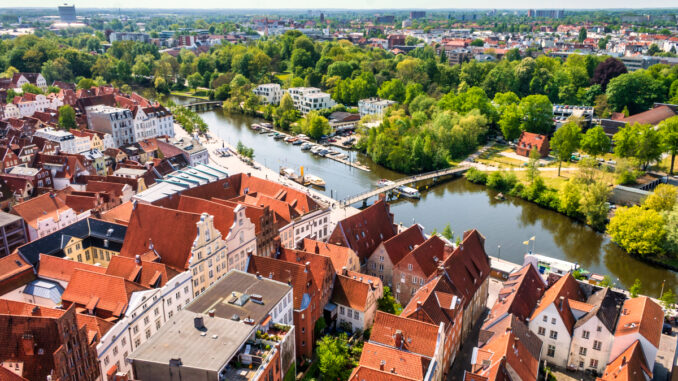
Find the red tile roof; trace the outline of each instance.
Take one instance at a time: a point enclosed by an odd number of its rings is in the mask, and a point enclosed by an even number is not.
[[[356,214],[341,221],[337,224],[328,241],[331,243],[349,247],[354,250],[361,260],[367,258],[377,247],[382,242],[396,235],[397,231],[396,227],[393,223],[393,216],[387,203],[383,200],[379,200],[372,205]]]
[[[367,303],[370,292],[370,288],[369,284],[360,281],[343,275],[337,275],[334,285],[332,300],[334,303],[346,306],[359,311],[366,311]]]
[[[65,302],[73,303],[86,308],[105,311],[116,317],[121,317],[125,312],[132,293],[138,291],[148,290],[148,288],[127,280],[121,277],[81,270],[75,270],[71,276],[71,280],[62,295],[62,300]]]
[[[674,110],[665,105],[661,105],[652,109],[621,119],[621,121],[630,124],[638,123],[643,124],[647,124],[656,125],[664,120],[677,115]]]
[[[639,340],[635,340],[626,350],[608,364],[602,376],[596,380],[601,381],[630,381],[652,379],[652,371],[646,366],[647,362],[641,345]]]
[[[419,224],[415,224],[391,238],[384,241],[383,244],[392,264],[396,264],[418,245],[421,245],[426,239],[422,228]]]
[[[7,256],[0,258],[0,290],[5,289],[5,284],[9,285],[10,284],[14,285],[15,281],[19,278],[28,280],[33,277],[33,267],[19,255],[14,253]],[[19,284],[15,285],[19,287]]]
[[[33,317],[58,318],[64,315],[67,310],[59,309],[49,308],[33,304],[3,299],[0,299],[0,315],[28,316]]]
[[[537,303],[544,293],[546,286],[544,282],[539,274],[532,265],[529,264],[522,267],[521,269],[510,274],[508,278],[503,284],[503,288],[499,291],[497,300],[493,306],[484,325],[484,327],[494,323],[495,320],[507,314],[513,314],[525,321],[531,314]]]
[[[382,363],[385,371],[418,380],[422,380],[426,374],[431,360],[428,358],[415,354],[368,342],[364,344],[359,364],[374,369],[381,369]]]
[[[349,381],[370,381],[374,380],[387,381],[412,381],[421,380],[416,378],[407,377],[397,374],[392,373],[388,371],[382,371],[378,369],[374,369],[363,365],[360,365],[354,369],[350,377],[349,376]]]
[[[508,380],[513,378],[509,374],[516,374],[520,380],[536,380],[539,373],[539,358],[533,356],[518,335],[511,330],[507,330],[494,336],[491,340],[478,351],[478,355],[476,360],[476,364],[472,364],[472,371],[477,374],[487,377],[488,380]],[[484,362],[490,365],[488,366],[483,366]]]
[[[336,273],[341,273],[344,267],[351,268],[355,267],[355,268],[359,267],[360,263],[349,263],[352,261],[359,261],[354,251],[350,248],[331,244],[325,242],[313,240],[308,238],[304,238],[303,243],[303,250],[307,252],[315,253],[322,256],[329,257]]]
[[[208,213],[214,216],[214,227],[221,232],[223,240],[229,235],[229,234],[234,223],[235,217],[234,207],[233,207],[203,199],[181,195],[177,209],[178,210],[197,214]]]
[[[459,297],[454,287],[447,276],[440,275],[425,284],[417,290],[408,303],[403,309],[400,316],[435,324],[445,323],[446,330],[454,324],[454,321],[458,313],[462,313],[462,308],[463,298]],[[455,297],[458,297],[455,303]]]
[[[44,254],[40,254],[40,258],[37,266],[38,270],[38,277],[67,282],[69,282],[75,270],[79,269],[102,274],[106,272],[106,268],[79,262],[67,259]]]
[[[387,313],[381,311],[377,311],[370,336],[370,341],[397,348],[410,352],[430,357],[434,357],[437,343],[438,327],[437,325]],[[400,330],[403,339],[399,342],[396,341],[396,332]]]
[[[8,369],[0,365],[0,380],[5,381],[29,381],[29,380],[16,374]]]
[[[531,320],[533,320],[550,305],[555,303],[555,306],[563,322],[571,335],[575,319],[570,309],[568,300],[571,299],[579,301],[584,301],[584,296],[576,280],[568,273],[560,278],[557,282],[547,289],[532,315]],[[562,299],[562,305],[559,304]]]
[[[490,272],[490,266],[489,259],[484,248],[484,243],[485,239],[476,229],[464,233],[462,242],[455,249],[452,254],[447,257],[443,265],[445,270],[456,291],[455,293],[462,298],[465,307],[470,303],[476,292],[487,278]]]
[[[38,221],[48,218],[53,218],[57,217],[57,213],[62,213],[70,209],[61,199],[48,193],[45,193],[32,199],[13,206],[13,212],[22,217],[26,222],[28,224],[36,230],[38,227]]]
[[[128,225],[132,213],[133,207],[133,203],[130,201],[119,205],[101,214],[101,219],[115,223],[126,225]]]
[[[163,286],[171,279],[180,273],[176,270],[162,263],[145,261],[140,258],[138,264],[135,258],[124,257],[120,256],[113,256],[106,270],[106,274],[122,277],[129,281],[132,281],[146,287],[155,288]]]
[[[154,249],[160,256],[161,262],[180,270],[188,270],[192,246],[196,236],[196,224],[200,221],[201,215],[139,203],[132,213],[121,251],[120,255],[133,258],[138,254],[146,253],[152,244]],[[163,221],[172,223],[158,223]]]
[[[421,244],[413,248],[413,250],[404,257],[394,266],[394,270],[397,269],[403,271],[411,271],[417,274],[424,279],[429,279],[429,277],[435,274],[438,267],[445,258],[445,243],[438,236],[433,235]],[[411,264],[413,270],[408,269]]]
[[[98,344],[103,336],[115,325],[114,323],[104,319],[94,316],[81,313],[76,313],[76,322],[79,327],[86,327],[88,335],[89,344]]]
[[[305,271],[305,266],[301,264],[289,262],[272,258],[256,256],[249,256],[249,263],[248,272],[254,274],[258,274],[265,278],[273,279],[293,286],[294,308],[298,310],[302,308],[302,303],[304,298],[304,294],[308,294],[307,289],[315,286],[313,278],[309,272]]]
[[[619,317],[615,334],[615,336],[620,336],[637,333],[643,336],[654,346],[658,349],[661,338],[661,332],[663,325],[664,312],[660,306],[649,298],[645,296],[642,296],[626,300],[622,308],[622,312]]]

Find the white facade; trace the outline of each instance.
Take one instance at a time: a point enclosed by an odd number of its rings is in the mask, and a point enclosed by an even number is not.
[[[91,144],[90,139],[85,136],[75,136],[71,133],[63,130],[57,130],[51,127],[48,127],[36,130],[34,136],[40,137],[50,141],[58,143],[61,151],[66,153],[75,154],[90,150]]]
[[[566,367],[572,339],[568,330],[556,308],[556,304],[552,303],[533,319],[529,323],[530,332],[531,331],[539,336],[543,343],[542,347],[541,358],[550,364],[561,367]],[[561,308],[569,308],[565,304]]]
[[[311,87],[301,87],[297,88],[291,88],[287,90],[293,100],[295,108],[303,114],[306,114],[311,111],[330,108],[336,105],[336,101],[332,100],[330,94],[321,91],[320,89]]]
[[[37,76],[35,85],[44,91],[46,91],[48,87],[45,78],[41,75],[43,74],[38,73]],[[20,89],[24,84],[30,83],[30,82],[22,73],[18,79],[16,85],[16,87]]]
[[[8,118],[19,118],[22,116],[20,110],[18,106],[12,103],[9,103],[5,105],[4,110],[4,114],[3,118],[7,119]]]
[[[283,93],[280,85],[271,83],[272,84],[263,84],[256,87],[253,91],[253,93],[261,98],[265,104],[270,104],[277,105],[280,103]]]
[[[398,103],[391,100],[383,100],[379,98],[371,98],[367,99],[363,99],[358,101],[358,107],[361,118],[366,115],[377,115],[382,116],[387,108],[394,104]]]
[[[42,112],[46,109],[52,109],[56,110],[61,106],[63,106],[63,102],[58,97],[52,96],[48,97],[42,94],[36,94],[34,100],[28,100],[23,98],[15,104],[18,108],[21,116],[31,116],[37,111]]]
[[[247,272],[247,262],[248,252],[256,253],[256,241],[255,226],[245,214],[245,207],[239,204],[234,210],[235,215],[234,222],[226,238],[227,264],[226,272],[234,269]]]
[[[279,229],[279,232],[282,246],[288,248],[295,248],[298,242],[302,242],[304,238],[309,238],[321,241],[325,241],[331,233],[330,224],[330,215],[331,209],[325,208],[303,215],[298,219],[291,222],[287,225]]]
[[[78,216],[72,208],[59,210],[58,209],[49,215],[36,221],[37,228],[35,228],[29,224],[27,224],[28,230],[29,240],[32,241],[50,234],[76,222],[79,220]]]
[[[614,333],[609,331],[597,316],[592,316],[582,325],[574,329],[570,349],[570,356],[567,364],[572,368],[578,369],[582,371],[589,370],[595,371],[599,374],[603,373],[610,358],[610,352],[614,338]]]
[[[131,143],[136,142],[134,131],[134,124],[132,114],[130,110],[123,108],[119,108],[101,105],[87,107],[86,110],[89,128],[95,131],[111,134],[113,138],[116,147]]]
[[[130,299],[128,308],[124,317],[115,324],[101,339],[97,347],[97,354],[102,376],[106,374],[110,368],[117,365],[118,373],[131,374],[131,366],[125,361],[126,357],[142,344],[156,332],[178,311],[192,301],[193,297],[190,272],[183,272],[170,280],[161,288],[133,293]]]
[[[172,114],[163,107],[138,108],[133,125],[135,142],[147,139],[165,135],[165,136],[174,137],[174,122]]]
[[[637,332],[629,334],[616,336],[612,345],[609,358],[613,360],[617,358],[637,340],[639,341],[649,369],[654,369],[654,366],[658,349],[648,340],[644,336]]]

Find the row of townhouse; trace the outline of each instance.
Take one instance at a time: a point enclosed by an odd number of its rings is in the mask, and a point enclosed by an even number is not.
[[[4,105],[4,111],[3,109],[4,118],[16,118],[33,116],[37,112],[43,112],[50,109],[56,110],[64,104],[62,99],[59,99],[57,95],[52,93],[46,95],[42,94],[24,93],[23,95],[14,97],[11,103]]]

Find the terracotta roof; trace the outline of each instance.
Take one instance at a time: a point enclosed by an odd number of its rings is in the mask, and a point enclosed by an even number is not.
[[[549,141],[547,136],[523,131],[519,139],[518,146],[526,146],[531,148],[533,147],[540,150],[543,145]]]
[[[370,291],[370,286],[366,283],[360,281],[343,275],[337,275],[334,285],[332,300],[334,303],[346,306],[359,311],[365,311]]]
[[[361,260],[367,258],[377,247],[382,242],[396,235],[397,230],[393,222],[393,216],[387,203],[383,200],[379,200],[372,205],[356,214],[340,221],[336,226],[329,239],[328,242],[349,247],[354,250]]]
[[[568,299],[568,303],[569,303],[571,309],[574,309],[588,313],[589,312],[595,308],[596,307],[592,305],[585,302],[578,301],[573,299]]]
[[[627,299],[622,308],[622,312],[619,317],[615,334],[615,336],[620,336],[637,333],[646,338],[651,344],[657,348],[659,347],[664,319],[664,313],[661,307],[649,298],[645,296]]]
[[[39,306],[37,309],[35,304],[9,300],[4,299],[0,299],[0,315],[28,316],[33,317],[58,318],[64,315],[67,310],[50,308]]]
[[[605,287],[591,294],[587,300],[586,305],[591,307],[584,316],[580,317],[575,324],[575,328],[584,324],[595,315],[610,333],[614,332],[616,323],[620,312],[620,308],[626,299],[626,295],[614,291],[609,288]],[[569,300],[570,306],[575,309],[573,302],[576,304],[573,300]]]
[[[646,366],[647,361],[644,355],[642,347],[639,340],[635,340],[626,350],[608,364],[604,372],[602,377],[598,378],[598,381],[630,381],[652,379],[653,376],[651,370]]]
[[[101,215],[101,219],[112,222],[127,225],[132,215],[133,205],[132,201],[128,201],[106,211]]]
[[[674,116],[677,114],[671,108],[665,105],[661,105],[652,109],[621,119],[624,123],[632,124],[636,123],[645,124],[657,125],[664,120]]]
[[[328,257],[291,249],[281,248],[278,254],[278,259],[288,262],[298,264],[304,266],[308,263],[308,271],[313,279],[319,293],[328,299],[331,297],[330,293],[335,273],[332,266],[331,261]],[[326,290],[326,294],[322,292]]]
[[[421,244],[413,248],[413,250],[400,260],[393,268],[405,271],[412,264],[412,271],[416,273],[420,276],[426,279],[435,274],[438,267],[445,258],[445,243],[438,236],[433,235]]]
[[[0,380],[7,381],[29,381],[29,380],[16,374],[8,369],[0,365]]]
[[[176,270],[162,263],[145,261],[140,258],[138,263],[135,258],[124,257],[120,256],[113,256],[106,270],[106,274],[122,277],[129,281],[132,281],[146,287],[158,288],[163,286],[171,279],[180,273]]]
[[[98,344],[103,336],[115,325],[114,323],[104,319],[94,316],[81,313],[76,313],[76,322],[79,327],[86,327],[88,336],[88,340],[89,344]]]
[[[384,241],[383,244],[392,264],[396,264],[418,245],[422,244],[426,239],[422,228],[419,224],[415,224],[391,238]]]
[[[36,230],[38,227],[38,222],[43,219],[57,217],[57,213],[62,213],[70,209],[60,198],[53,196],[48,193],[45,193],[27,201],[18,204],[13,206],[13,212],[22,217],[26,222],[28,224]]]
[[[463,297],[459,297],[454,287],[447,276],[441,275],[434,278],[423,286],[418,289],[404,308],[400,316],[435,324],[445,323],[445,329],[447,330],[453,325],[457,314],[462,312]]]
[[[569,306],[569,299],[580,301],[584,301],[584,296],[576,280],[568,273],[560,278],[557,282],[547,289],[532,315],[531,320],[533,320],[550,305],[555,303],[555,306],[563,322],[567,328],[570,334],[572,334],[575,319]],[[559,304],[562,299],[562,305]]]
[[[71,280],[62,295],[62,300],[68,302],[83,306],[88,309],[99,310],[105,311],[116,317],[120,317],[125,313],[132,292],[147,290],[148,288],[127,280],[121,277],[81,270],[75,270],[71,276]]]
[[[234,223],[235,217],[234,207],[233,207],[203,199],[181,195],[177,209],[181,211],[199,214],[208,213],[214,217],[214,227],[221,232],[223,240],[229,235]]]
[[[40,254],[39,261],[37,266],[38,270],[38,276],[42,278],[46,278],[60,281],[69,282],[75,270],[79,269],[97,273],[104,273],[107,271],[104,267],[92,265],[58,257],[44,254]]]
[[[484,243],[485,239],[476,229],[464,233],[462,242],[458,245],[450,256],[448,256],[443,265],[446,272],[456,291],[456,294],[462,298],[465,307],[470,303],[475,293],[481,286],[490,273],[490,266],[489,259],[484,248]]]
[[[297,310],[305,308],[304,301],[304,295],[308,295],[306,291],[309,281],[315,288],[313,278],[309,273],[305,271],[305,266],[301,264],[289,262],[272,258],[256,256],[249,256],[249,266],[247,271],[252,274],[256,274],[288,284],[293,287],[294,307]]]
[[[0,257],[0,282],[13,277],[22,273],[30,270],[32,273],[32,266],[16,253],[8,255],[4,257]]]
[[[382,371],[378,369],[374,369],[363,365],[360,365],[354,369],[351,375],[348,380],[351,381],[370,381],[374,380],[389,381],[411,381],[420,380],[415,378],[407,377],[398,374],[394,374],[388,371]]]
[[[497,300],[493,306],[484,325],[484,327],[494,323],[495,320],[507,314],[514,314],[522,320],[529,318],[537,303],[542,296],[546,287],[544,282],[539,274],[532,265],[529,264],[524,266],[520,269],[510,274],[508,278],[503,284],[503,288],[499,291]]]
[[[418,380],[422,380],[426,374],[431,360],[428,358],[415,354],[368,342],[364,344],[359,364],[374,369],[379,369],[382,364],[385,371]]]
[[[350,248],[331,244],[325,242],[313,240],[308,238],[304,238],[303,243],[303,250],[307,252],[315,253],[322,256],[329,257],[336,273],[341,273],[343,268],[346,267],[351,268],[355,266],[359,267],[359,263],[354,264],[350,263],[352,260],[358,261],[357,257],[354,251]]]
[[[404,317],[386,313],[381,311],[377,311],[370,336],[370,341],[422,355],[430,357],[434,357],[437,343],[437,338],[439,326],[432,324]],[[402,341],[396,342],[396,331],[402,332]]]
[[[134,258],[138,254],[142,254],[148,251],[151,246],[160,256],[161,262],[180,270],[188,270],[192,246],[196,236],[196,224],[200,221],[201,215],[139,203],[132,213],[120,255]],[[157,223],[160,221],[171,221],[171,223]]]

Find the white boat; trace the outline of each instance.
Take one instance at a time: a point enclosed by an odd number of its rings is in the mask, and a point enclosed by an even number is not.
[[[322,156],[326,156],[328,153],[328,149],[324,147],[321,146],[317,153],[318,155]]]
[[[317,145],[313,146],[310,150],[310,152],[314,154],[318,154],[319,150],[323,147],[322,146]]]
[[[324,188],[326,184],[324,180],[321,178],[317,176],[313,175],[305,175],[305,180],[312,185],[317,187],[321,187]]]
[[[344,160],[342,159],[347,159],[348,157],[349,156],[343,153],[340,153],[338,154],[334,157],[340,159]]]
[[[399,193],[404,196],[410,198],[418,199],[421,197],[420,193],[417,189],[402,185],[396,188]]]
[[[312,144],[307,142],[308,143],[304,143],[300,148],[303,150],[310,150],[313,146]]]
[[[580,266],[576,263],[575,263],[530,252],[524,256],[524,264],[533,264],[540,274],[545,276],[551,273],[562,275],[580,268]]]
[[[293,169],[285,167],[281,167],[280,170],[280,174],[286,178],[291,179],[296,178],[296,175]]]
[[[389,186],[394,184],[394,182],[390,180],[386,179],[381,179],[377,182],[377,186],[380,187],[384,187]]]

